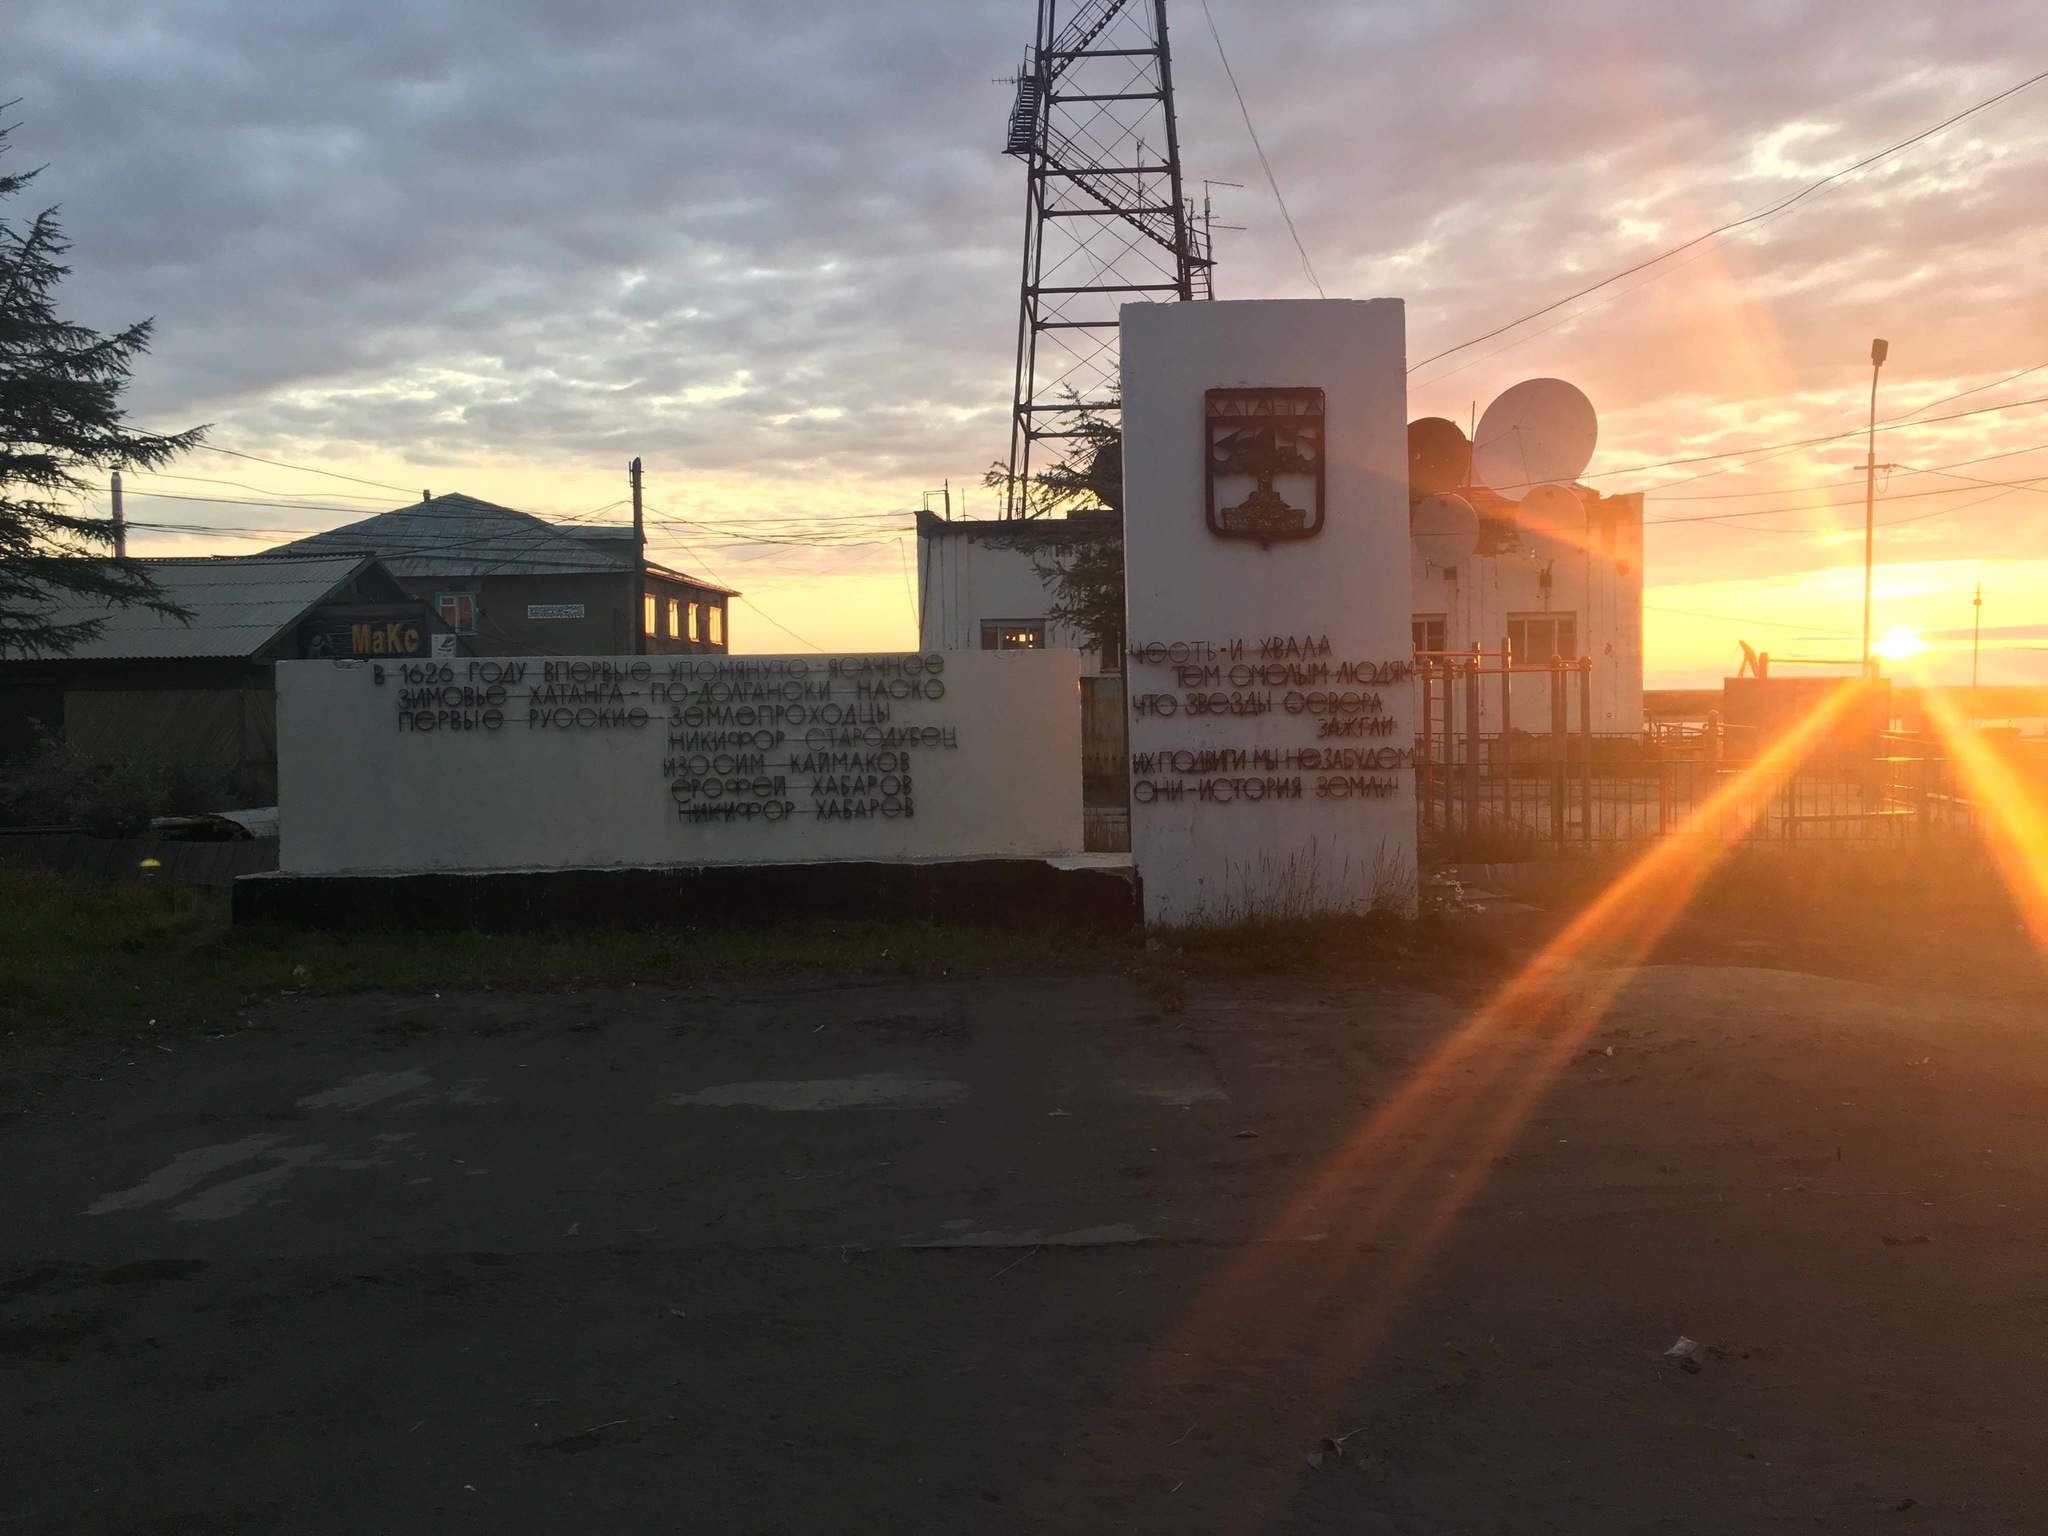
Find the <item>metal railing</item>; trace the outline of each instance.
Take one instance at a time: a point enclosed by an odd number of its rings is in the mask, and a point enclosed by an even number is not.
[[[1716,723],[1700,728],[1657,725],[1639,735],[1592,732],[1591,661],[1557,659],[1544,666],[1517,666],[1505,645],[1500,652],[1425,653],[1417,657],[1418,731],[1415,756],[1419,830],[1424,839],[1497,839],[1525,844],[1579,845],[1647,840],[1686,830],[1712,807],[1730,835],[1782,842],[1833,841],[1971,833],[1976,809],[1939,739],[1896,730],[1858,742],[1837,740],[1781,772],[1756,770],[1757,733]],[[1548,730],[1516,729],[1511,721],[1509,678],[1533,674],[1551,679]],[[1500,730],[1482,731],[1482,688],[1498,678]]]

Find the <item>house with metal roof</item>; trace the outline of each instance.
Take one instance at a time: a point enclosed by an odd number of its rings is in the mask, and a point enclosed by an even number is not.
[[[632,527],[559,523],[461,494],[446,494],[278,547],[276,553],[307,554],[349,551],[373,553],[409,593],[430,605],[461,639],[465,653],[478,655],[721,654],[729,649],[728,599],[739,594],[714,582],[647,561],[644,544]]]
[[[55,658],[0,658],[0,762],[14,757],[54,734],[88,762],[133,755],[170,766],[215,770],[251,804],[275,803],[275,661],[307,657],[389,657],[396,660],[454,654],[455,639],[432,611],[413,598],[373,556],[361,552],[324,553],[137,560],[167,601],[191,615],[185,619],[76,594],[56,595],[46,609],[52,621],[98,623],[97,635]]]

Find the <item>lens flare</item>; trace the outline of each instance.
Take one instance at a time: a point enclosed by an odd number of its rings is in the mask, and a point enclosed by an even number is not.
[[[1558,1071],[1578,1052],[1624,986],[1716,866],[1764,815],[1772,786],[1823,742],[1861,688],[1846,680],[1707,802],[1693,822],[1637,860],[1430,1055],[1297,1191],[1281,1214],[1182,1318],[1158,1357],[1180,1369],[1192,1358],[1217,1377],[1236,1377],[1315,1338],[1310,1380],[1292,1383],[1318,1414],[1347,1392],[1402,1302]]]
[[[1921,695],[1926,713],[1949,750],[1950,758],[1972,799],[1974,817],[2036,947],[2048,953],[2048,788],[2029,780],[2015,764],[1988,743],[1940,688],[1924,687]]]

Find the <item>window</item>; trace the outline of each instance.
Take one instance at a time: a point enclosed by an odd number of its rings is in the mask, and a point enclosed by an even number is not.
[[[1546,666],[1555,656],[1572,661],[1578,657],[1575,614],[1566,613],[1509,615],[1508,636],[1516,665]]]
[[[650,637],[657,634],[657,600],[654,594],[646,592],[643,596],[643,629],[645,634]]]
[[[1441,653],[1447,649],[1447,621],[1445,615],[1416,615],[1412,617],[1413,650],[1418,653]]]
[[[681,637],[680,601],[672,598],[667,600],[666,608],[667,614],[667,636],[671,639],[677,639]]]
[[[1043,649],[1046,645],[1045,628],[1043,621],[1027,622],[983,621],[981,628],[981,650]]]
[[[700,640],[700,604],[693,602],[687,605],[687,639],[693,642]]]
[[[475,632],[475,599],[472,593],[460,591],[448,591],[436,593],[436,607],[442,621],[456,634],[472,636]]]
[[[724,609],[722,605],[707,605],[709,620],[709,639],[713,645],[724,645]]]

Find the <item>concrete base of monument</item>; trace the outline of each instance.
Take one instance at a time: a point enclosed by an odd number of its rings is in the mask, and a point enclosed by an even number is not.
[[[903,921],[1011,927],[1059,924],[1116,930],[1142,922],[1142,891],[1128,854],[1057,858],[795,863],[324,874],[266,873],[238,878],[231,897],[234,923],[304,928],[515,931],[554,928],[760,925],[811,920]]]

